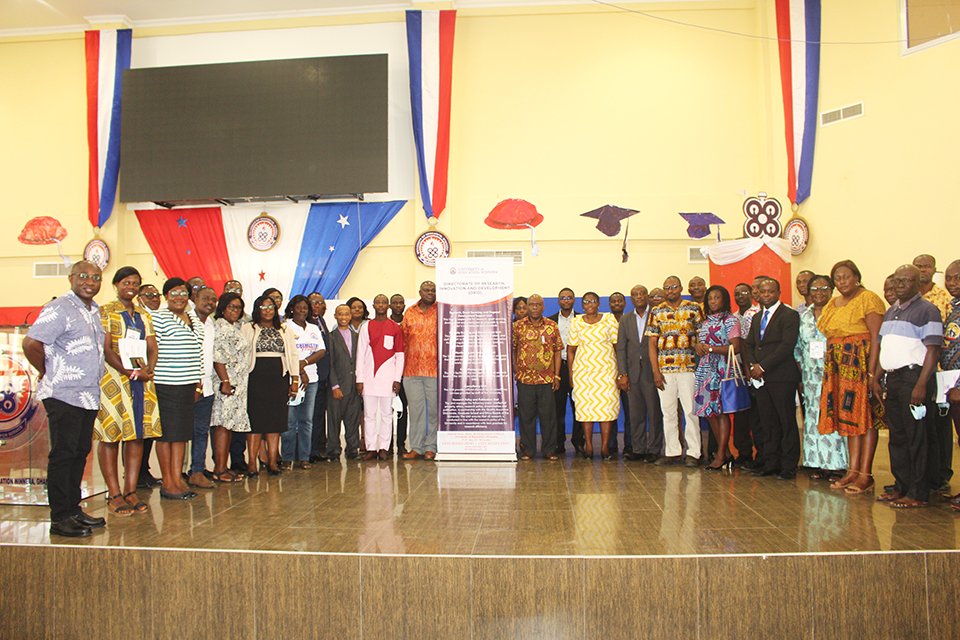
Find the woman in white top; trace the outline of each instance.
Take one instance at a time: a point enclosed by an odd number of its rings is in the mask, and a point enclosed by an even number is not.
[[[308,299],[302,295],[295,295],[288,303],[285,313],[286,321],[283,326],[294,335],[300,361],[300,393],[302,397],[299,403],[289,407],[287,431],[281,435],[281,453],[283,461],[279,468],[289,470],[295,461],[299,468],[308,469],[312,466],[309,461],[312,441],[313,414],[318,383],[317,362],[325,356],[325,344],[318,325],[306,322],[311,310]]]

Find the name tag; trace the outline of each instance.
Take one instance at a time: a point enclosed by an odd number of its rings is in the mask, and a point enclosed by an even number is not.
[[[384,341],[384,348],[390,350],[388,349],[393,349],[394,343],[394,337],[391,335],[386,335],[383,337]]]
[[[821,340],[817,340],[810,343],[809,348],[809,354],[811,358],[816,360],[820,360],[824,359],[825,355],[826,343]]]

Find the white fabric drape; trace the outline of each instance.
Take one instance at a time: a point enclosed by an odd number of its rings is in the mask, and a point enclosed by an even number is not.
[[[742,260],[759,250],[766,245],[786,263],[791,263],[790,244],[788,240],[781,238],[764,237],[766,238],[746,238],[719,242],[715,245],[702,247],[700,251],[702,255],[718,266],[728,265]]]

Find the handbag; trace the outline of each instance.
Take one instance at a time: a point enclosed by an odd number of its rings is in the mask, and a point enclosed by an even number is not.
[[[742,371],[740,364],[731,347],[728,351],[726,376],[721,379],[720,388],[720,404],[723,414],[729,414],[743,411],[751,408],[751,401],[748,389],[748,382]]]

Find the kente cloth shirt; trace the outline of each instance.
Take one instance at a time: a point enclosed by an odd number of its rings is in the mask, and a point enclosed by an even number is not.
[[[923,295],[923,299],[932,303],[937,307],[941,314],[942,321],[946,322],[951,310],[952,297],[946,289],[934,283],[930,291]]]
[[[552,384],[555,378],[554,355],[557,351],[564,351],[564,346],[557,323],[543,316],[540,323],[535,324],[527,317],[513,323],[513,344],[516,366],[516,378],[518,382],[529,385]]]
[[[668,302],[663,302],[652,310],[648,321],[646,335],[657,339],[658,365],[661,373],[695,373],[695,346],[697,342],[697,333],[699,325],[704,320],[701,306],[691,301],[682,301],[675,310]]]

